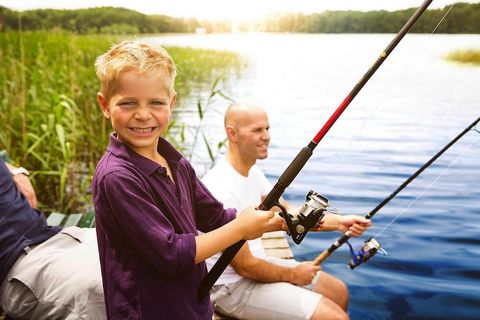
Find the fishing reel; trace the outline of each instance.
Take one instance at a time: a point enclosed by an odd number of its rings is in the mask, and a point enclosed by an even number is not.
[[[346,242],[350,248],[351,258],[348,264],[351,270],[360,265],[367,262],[371,258],[378,252],[382,253],[383,255],[387,255],[387,252],[381,248],[381,244],[374,238],[369,238],[371,239],[366,240],[363,246],[359,249],[357,253],[354,253],[353,249],[351,245],[348,241]]]
[[[278,203],[274,204],[282,210],[279,215],[285,219],[288,229],[287,233],[291,236],[293,241],[298,245],[302,241],[310,229],[316,227],[324,216],[325,211],[328,206],[328,199],[325,197],[313,191],[311,191],[307,194],[305,202],[300,209],[298,215],[294,216],[288,213],[285,207]]]

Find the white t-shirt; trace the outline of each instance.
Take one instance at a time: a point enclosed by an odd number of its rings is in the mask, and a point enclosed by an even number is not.
[[[245,207],[250,205],[257,206],[262,202],[262,196],[266,195],[271,189],[271,185],[261,170],[257,165],[252,166],[246,178],[238,173],[223,156],[218,162],[202,179],[202,181],[213,195],[224,204],[224,208],[236,208],[239,215]],[[233,268],[229,265],[217,281],[216,285],[233,283],[242,279],[242,276],[236,273]],[[265,251],[261,243],[261,238],[247,241],[249,245],[251,253],[255,256],[262,259],[266,258]],[[205,260],[209,271],[220,257],[220,253]]]

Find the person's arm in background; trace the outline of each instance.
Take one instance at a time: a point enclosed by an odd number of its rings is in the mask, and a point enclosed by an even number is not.
[[[25,174],[26,170],[18,170],[20,169],[8,163],[5,163],[7,167],[12,174],[13,175],[13,179],[19,190],[26,198],[32,208],[37,208],[37,198],[33,187],[27,174]]]

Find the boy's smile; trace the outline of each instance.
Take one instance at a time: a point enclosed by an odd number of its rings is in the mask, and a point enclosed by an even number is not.
[[[169,120],[175,101],[175,95],[170,93],[167,81],[159,75],[139,73],[134,71],[124,71],[119,74],[118,86],[111,98],[107,103],[101,94],[98,95],[99,102],[106,117],[111,119],[112,126],[117,134],[119,139],[128,145],[136,152],[143,156],[151,159],[155,156],[157,149],[158,139],[165,131],[168,127]]]

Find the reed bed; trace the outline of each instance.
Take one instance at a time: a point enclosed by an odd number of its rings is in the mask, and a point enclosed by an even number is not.
[[[463,63],[468,63],[473,64],[480,65],[480,49],[471,49],[469,50],[462,50],[454,51],[447,55],[447,59],[453,61]]]
[[[106,148],[111,130],[109,122],[104,119],[96,102],[96,95],[98,84],[93,68],[96,57],[106,51],[112,43],[120,41],[119,37],[95,35],[78,35],[60,32],[0,32],[0,149],[6,149],[14,164],[26,166],[31,170],[33,182],[39,196],[40,208],[46,211],[60,211],[68,213],[82,210],[84,205],[91,202],[89,188],[90,180],[97,162]],[[237,72],[242,65],[241,59],[235,53],[185,48],[167,48],[178,65],[179,73],[176,84],[176,89],[180,98],[177,104],[177,110],[182,108],[182,98],[191,95],[193,88],[199,84],[206,85],[232,72]],[[170,135],[168,139],[182,147],[180,137]],[[185,125],[174,122],[172,127]]]

